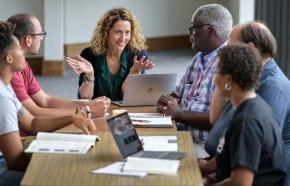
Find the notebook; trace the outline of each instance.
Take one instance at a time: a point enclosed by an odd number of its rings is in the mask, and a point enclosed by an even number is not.
[[[127,81],[124,91],[123,101],[114,101],[111,103],[121,106],[144,106],[155,105],[159,97],[163,94],[167,94],[171,93],[171,92],[175,86],[176,82],[177,74],[129,74],[126,81]]]
[[[181,152],[163,151],[144,151],[144,149],[141,141],[137,133],[127,112],[125,112],[118,115],[107,118],[107,122],[108,124],[114,139],[121,154],[124,159],[128,157],[129,156],[146,158],[169,159],[177,160],[180,159],[185,156],[185,153]],[[177,143],[177,141],[174,142]]]

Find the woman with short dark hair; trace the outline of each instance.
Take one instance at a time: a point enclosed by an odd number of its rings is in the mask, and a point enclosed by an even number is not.
[[[216,69],[215,82],[216,90],[221,96],[228,97],[235,109],[229,122],[229,124],[224,136],[219,141],[216,157],[217,164],[216,181],[226,185],[283,185],[285,177],[285,172],[283,168],[284,157],[283,144],[282,138],[277,124],[275,119],[274,114],[269,106],[260,96],[255,93],[255,89],[259,80],[261,69],[261,57],[258,51],[252,47],[245,45],[239,44],[237,45],[230,45],[223,48],[218,52],[218,61]]]

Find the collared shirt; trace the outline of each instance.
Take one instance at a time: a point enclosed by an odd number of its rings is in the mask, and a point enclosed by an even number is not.
[[[203,55],[202,53],[197,53],[193,58],[191,64],[187,68],[185,73],[173,92],[175,94],[182,100],[180,104],[183,110],[191,111],[196,112],[209,112],[209,109],[212,93],[214,89],[213,76],[214,78],[214,71],[217,58],[217,52],[223,45],[218,48],[207,55]],[[178,130],[187,130],[192,131],[192,135],[194,142],[201,144],[207,139],[208,132],[196,129],[181,123],[177,123]]]

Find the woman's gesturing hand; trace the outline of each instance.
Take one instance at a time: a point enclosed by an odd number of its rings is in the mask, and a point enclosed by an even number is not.
[[[152,69],[155,65],[155,64],[151,62],[151,61],[147,59],[145,61],[145,56],[144,56],[139,60],[137,59],[137,55],[135,55],[133,61],[134,59],[134,63],[130,70],[131,75],[132,74],[136,74],[140,73],[141,70],[147,70]]]
[[[67,63],[77,74],[84,73],[86,74],[89,79],[89,76],[92,76],[93,78],[94,70],[90,62],[83,58],[79,55],[78,56],[77,54],[76,59],[70,58],[71,57],[66,57],[66,61]]]

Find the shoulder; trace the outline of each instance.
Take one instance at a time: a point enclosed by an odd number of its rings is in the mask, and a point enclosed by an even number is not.
[[[86,47],[88,48],[84,48],[81,52],[81,56],[83,54],[92,54],[93,52],[91,47]]]
[[[0,126],[0,135],[9,133],[14,131],[18,131],[17,113],[18,109],[15,105],[12,99],[8,97],[0,97],[0,106],[2,109],[2,111],[0,113],[0,121],[1,125]]]
[[[272,76],[260,81],[260,85],[257,90],[257,93],[267,101],[271,99],[271,100],[282,101],[280,102],[287,101],[290,105],[290,100],[289,96],[290,92],[290,82],[288,79],[282,78],[278,78],[274,76]],[[279,99],[274,99],[277,98]]]
[[[0,92],[1,90],[0,97],[0,109],[1,107],[3,112],[0,112],[0,115],[5,114],[3,115],[12,114],[16,114],[16,112],[20,109],[21,105],[21,104],[16,97],[11,87],[10,86],[8,91],[8,88],[3,88],[1,85],[0,87]],[[0,118],[2,118],[1,116]]]
[[[92,48],[90,47],[86,47],[88,48],[83,49],[80,54],[81,56],[85,58],[86,57],[97,57],[99,56],[94,53]]]
[[[93,63],[100,60],[100,55],[96,55],[93,51],[94,50],[90,47],[86,47],[88,48],[83,49],[81,52],[80,56],[84,58],[94,65],[95,64],[97,63]]]
[[[8,85],[6,88],[3,84],[2,86],[2,82],[0,82],[0,99],[3,100],[12,100],[13,96],[14,98],[13,91],[11,85]],[[2,105],[6,105],[2,103],[2,100],[0,103]]]
[[[238,123],[238,127],[239,126],[243,128],[245,127],[248,128],[254,127],[255,128],[263,128],[263,126],[267,125],[276,122],[272,111],[270,107],[261,97],[257,95],[257,97],[252,99],[248,100],[239,107],[237,109],[235,112],[232,122],[234,123]]]

